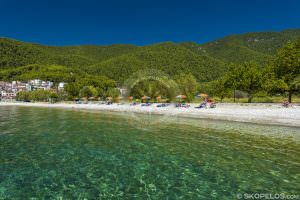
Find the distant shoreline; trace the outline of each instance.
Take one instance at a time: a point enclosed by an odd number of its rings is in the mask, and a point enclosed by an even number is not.
[[[288,126],[300,127],[300,106],[295,106],[291,108],[284,108],[277,104],[218,104],[217,108],[209,109],[199,109],[193,108],[197,105],[192,103],[190,108],[176,108],[171,105],[167,107],[159,108],[154,104],[148,107],[142,107],[141,105],[131,106],[129,104],[119,105],[115,104],[111,105],[99,104],[84,104],[62,103],[51,104],[47,103],[20,103],[0,102],[0,106],[11,106],[34,107],[60,108],[73,109],[81,109],[105,111],[125,112],[147,114],[151,114],[171,116],[190,118],[203,119],[222,120],[240,122],[247,122],[251,123],[275,125]]]

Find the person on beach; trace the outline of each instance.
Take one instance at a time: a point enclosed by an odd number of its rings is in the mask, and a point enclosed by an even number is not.
[[[289,102],[288,101],[284,101],[282,104],[283,107],[287,108],[291,106]]]
[[[205,100],[198,106],[194,108],[207,108],[208,99],[206,97]]]

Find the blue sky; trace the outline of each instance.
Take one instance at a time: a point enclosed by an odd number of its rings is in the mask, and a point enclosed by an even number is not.
[[[102,44],[116,44],[121,43],[143,45],[165,41],[172,41],[176,42],[191,41],[202,43],[223,37],[227,35],[249,32],[266,31],[277,31],[290,28],[300,28],[300,0],[286,0],[282,1],[270,0],[192,0],[98,0],[0,0],[0,36],[18,39],[23,41],[41,43],[51,45]]]

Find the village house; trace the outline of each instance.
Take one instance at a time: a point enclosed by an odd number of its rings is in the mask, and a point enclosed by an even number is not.
[[[4,99],[15,99],[17,95],[17,93],[10,91],[12,92],[6,91],[1,91],[1,98]]]
[[[58,85],[58,90],[64,90],[64,87],[65,83],[64,82],[60,82]]]
[[[33,79],[35,80],[30,80],[26,83],[18,81],[14,81],[10,82],[0,81],[0,98],[3,99],[14,99],[17,97],[17,93],[23,91],[42,90],[51,90],[53,87],[53,82],[49,81],[45,81],[38,79]],[[63,90],[64,88],[64,84],[63,82],[59,83],[57,90]]]
[[[41,89],[43,90],[47,90],[51,89],[52,85],[53,87],[53,82],[47,81],[43,81],[39,79],[33,79],[35,80],[30,80],[29,83],[31,85],[31,89],[33,90],[37,90]]]

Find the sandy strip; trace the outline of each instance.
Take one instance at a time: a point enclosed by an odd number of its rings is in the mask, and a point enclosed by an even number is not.
[[[156,107],[156,104],[152,104],[151,106],[147,107],[143,107],[140,105],[135,106],[131,106],[128,104],[121,105],[115,104],[111,105],[99,104],[78,104],[58,103],[54,104],[44,103],[16,103],[0,102],[0,106],[19,106],[38,107],[57,108],[80,109],[100,110],[107,111],[125,112],[151,114],[156,114],[168,116],[196,118],[212,119],[244,122],[256,123],[261,124],[270,124],[300,127],[300,106],[294,106],[291,108],[284,108],[277,104],[218,104],[217,108],[211,109],[199,109],[193,108],[197,105],[193,104],[192,103],[190,108],[176,108],[172,105],[162,108]]]

